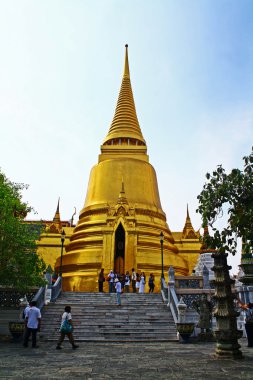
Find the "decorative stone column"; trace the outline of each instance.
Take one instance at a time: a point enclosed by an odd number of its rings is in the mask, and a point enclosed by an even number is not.
[[[249,286],[253,286],[253,257],[251,253],[249,254],[242,253],[241,262],[240,266],[242,269],[244,274],[240,279],[240,280],[244,285]]]
[[[214,267],[212,268],[215,274],[214,284],[215,286],[215,293],[214,297],[216,300],[216,307],[213,315],[216,317],[217,325],[215,332],[214,331],[217,342],[216,349],[216,356],[223,358],[232,358],[237,359],[242,358],[242,354],[240,350],[240,346],[237,340],[242,337],[242,332],[237,329],[237,321],[236,317],[241,313],[235,311],[234,304],[234,299],[236,296],[232,294],[231,286],[234,282],[229,275],[229,270],[231,267],[227,265],[227,253],[212,252],[212,256],[214,259]]]

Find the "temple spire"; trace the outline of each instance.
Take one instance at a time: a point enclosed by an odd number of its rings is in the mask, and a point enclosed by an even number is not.
[[[128,57],[128,45],[125,45],[125,56],[124,69],[122,81],[118,99],[114,116],[113,120],[110,127],[109,131],[102,145],[139,145],[145,146],[146,150],[146,144],[142,134],[136,112],[133,94],[131,85],[130,76],[129,64]]]
[[[53,222],[55,223],[59,223],[61,222],[60,218],[59,205],[60,198],[58,198],[58,202],[57,207],[54,218],[53,217]]]
[[[193,228],[189,214],[188,203],[187,205],[187,214],[185,224],[182,235],[183,238],[197,238],[197,235]]]

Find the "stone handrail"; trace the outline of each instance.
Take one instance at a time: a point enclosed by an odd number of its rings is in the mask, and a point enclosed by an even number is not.
[[[43,307],[45,303],[45,296],[46,286],[42,286],[44,287],[41,287],[33,298],[32,301],[36,301],[36,306],[41,310]]]
[[[179,301],[178,300],[175,290],[174,285],[175,285],[174,280],[174,273],[173,268],[170,268],[170,269],[168,273],[169,277],[169,281],[167,286],[165,279],[161,277],[161,293],[163,301],[163,302],[167,303],[167,305],[170,309],[175,323],[179,322],[178,321],[178,312],[177,305]]]
[[[163,301],[163,302],[167,302],[168,298],[168,287],[167,287],[165,279],[161,277],[161,293]]]
[[[178,321],[178,310],[177,306],[179,302],[176,294],[175,289],[174,287],[168,287],[168,306],[169,306],[175,323],[179,322]]]
[[[57,280],[53,286],[51,288],[52,291],[51,296],[51,302],[55,302],[60,295],[62,291],[62,279],[60,275]]]

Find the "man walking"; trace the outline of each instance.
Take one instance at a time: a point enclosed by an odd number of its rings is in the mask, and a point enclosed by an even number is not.
[[[38,348],[37,344],[36,343],[36,339],[37,331],[39,331],[40,330],[41,316],[40,310],[36,307],[36,301],[31,301],[29,309],[27,309],[25,317],[25,332],[23,345],[24,347],[28,347],[28,341],[31,334],[32,334],[32,348]]]

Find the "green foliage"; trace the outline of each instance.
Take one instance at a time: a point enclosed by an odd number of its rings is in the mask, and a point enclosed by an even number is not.
[[[22,202],[21,190],[28,188],[23,184],[18,184],[10,182],[0,170],[0,284],[6,286],[11,286],[21,290],[25,290],[33,286],[40,286],[44,282],[42,274],[45,269],[45,265],[43,261],[36,253],[36,231],[33,231],[24,221],[25,216],[33,209],[27,204]]]
[[[208,173],[206,175],[207,180],[203,187],[202,192],[198,195],[199,205],[197,211],[202,215],[202,227],[209,226],[213,229],[213,236],[206,235],[205,242],[208,247],[219,250],[221,252],[227,252],[236,253],[237,237],[242,237],[244,252],[248,253],[252,252],[253,242],[253,147],[250,155],[243,157],[244,163],[244,168],[242,171],[238,169],[233,169],[228,175],[220,164],[212,174]],[[227,209],[228,218],[226,227],[220,231],[213,226],[218,217],[222,217]]]

